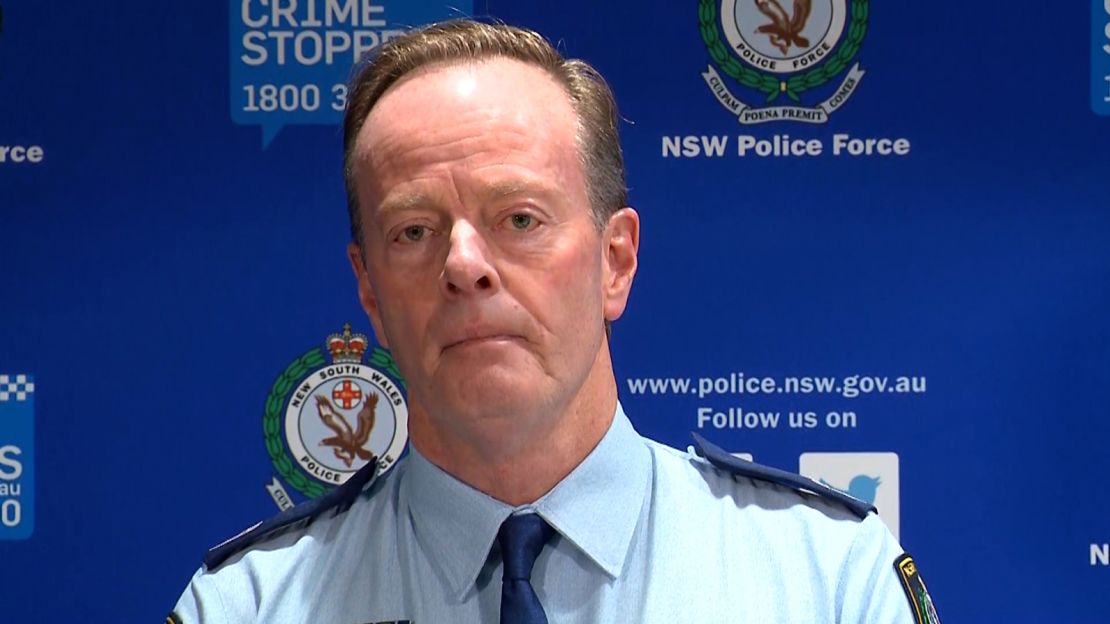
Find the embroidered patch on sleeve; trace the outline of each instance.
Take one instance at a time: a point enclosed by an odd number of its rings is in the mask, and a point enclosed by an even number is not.
[[[894,561],[894,567],[900,579],[903,588],[910,602],[911,611],[917,624],[940,624],[934,604],[928,592],[925,584],[915,563],[909,554],[903,554]]]

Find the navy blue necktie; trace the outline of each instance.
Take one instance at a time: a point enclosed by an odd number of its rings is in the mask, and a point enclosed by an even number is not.
[[[552,528],[536,513],[509,516],[501,526],[498,535],[504,570],[500,616],[500,624],[547,624],[548,620],[530,581],[533,566],[537,557],[554,532]]]

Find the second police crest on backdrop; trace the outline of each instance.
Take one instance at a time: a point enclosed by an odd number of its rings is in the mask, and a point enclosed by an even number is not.
[[[863,83],[866,72],[859,58],[870,24],[869,0],[698,0],[699,31],[710,60],[700,74],[710,94],[742,127],[783,126],[820,127],[848,103]],[[753,134],[725,135],[663,135],[660,154],[665,158],[735,157],[816,157],[828,154],[835,157],[906,156],[912,151],[909,138],[894,136],[861,136],[847,132],[835,132],[829,140],[818,136],[792,136],[784,131],[767,136]]]

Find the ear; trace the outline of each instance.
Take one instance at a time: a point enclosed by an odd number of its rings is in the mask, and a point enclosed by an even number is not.
[[[385,348],[389,348],[388,340],[384,331],[378,304],[366,267],[363,253],[361,247],[353,242],[348,244],[347,254],[358,284],[358,293],[361,304],[371,323],[378,343]]]
[[[628,206],[612,214],[610,218],[603,237],[603,295],[604,317],[607,321],[614,321],[620,317],[625,309],[638,264],[639,217],[636,211]]]

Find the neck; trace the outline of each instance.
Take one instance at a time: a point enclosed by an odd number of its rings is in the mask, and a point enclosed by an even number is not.
[[[424,457],[459,480],[509,505],[518,506],[534,502],[549,491],[579,465],[597,445],[608,430],[616,408],[617,392],[607,345],[603,345],[585,382],[576,394],[567,401],[529,407],[530,413],[517,413],[504,417],[497,416],[486,419],[482,431],[464,437],[453,433],[445,427],[439,426],[418,401],[410,401],[410,440]]]

